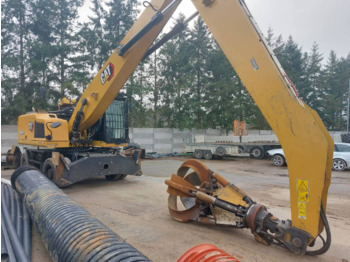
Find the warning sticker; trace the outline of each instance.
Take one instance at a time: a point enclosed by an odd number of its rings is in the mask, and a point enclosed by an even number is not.
[[[300,219],[304,219],[308,218],[306,216],[306,204],[302,202],[298,202],[298,216]]]
[[[308,180],[304,180],[298,179],[297,182],[297,189],[298,201],[301,202],[309,202],[310,200],[309,191],[309,187]]]

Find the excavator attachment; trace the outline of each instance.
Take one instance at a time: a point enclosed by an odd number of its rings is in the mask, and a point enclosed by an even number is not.
[[[256,203],[247,194],[218,174],[212,171],[205,165],[201,162],[193,159],[185,161],[178,170],[176,175],[172,175],[170,180],[164,181],[168,186],[168,206],[170,214],[175,220],[182,222],[194,221],[205,224],[229,226],[236,228],[249,228],[257,241],[266,245],[272,244],[283,247],[296,254],[321,254],[327,251],[330,245],[330,232],[328,223],[322,207],[321,208],[321,217],[326,229],[327,239],[323,241],[323,247],[315,251],[307,251],[307,246],[313,246],[315,238],[307,232],[293,226],[291,220],[281,220],[271,214],[264,205]]]

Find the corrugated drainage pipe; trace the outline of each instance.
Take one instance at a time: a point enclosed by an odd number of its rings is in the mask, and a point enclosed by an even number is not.
[[[92,217],[85,209],[78,205],[40,172],[35,168],[28,166],[23,166],[16,170],[13,174],[11,179],[12,185],[23,199],[33,222],[51,256],[54,261],[142,261],[150,261],[150,260],[121,238],[98,220]]]

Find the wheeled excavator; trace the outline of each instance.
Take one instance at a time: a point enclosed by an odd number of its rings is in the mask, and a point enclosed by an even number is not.
[[[267,245],[274,244],[284,247],[294,253],[316,255],[326,252],[330,245],[330,232],[326,214],[328,188],[330,184],[332,159],[334,143],[316,112],[309,108],[299,97],[295,87],[284,71],[267,43],[243,0],[191,0],[198,12],[192,16],[200,15],[204,21],[231,64],[279,139],[288,160],[291,212],[291,220],[280,220],[269,213],[264,205],[258,204],[240,189],[196,160],[188,160],[179,168],[178,173],[167,180],[169,199],[169,212],[174,219],[183,222],[194,221],[211,224],[223,224],[239,228],[250,228],[256,240]],[[72,167],[76,164],[79,169],[83,167],[77,163],[88,158],[87,162],[91,161],[93,166],[98,166],[98,173],[105,174],[113,163],[108,152],[99,160],[93,160],[99,149],[106,148],[103,142],[94,140],[91,129],[96,124],[112,102],[139,62],[147,56],[183,27],[183,25],[177,26],[156,43],[155,40],[182,0],[154,0],[143,2],[147,7],[86,89],[68,120],[63,119],[52,113],[35,113],[19,117],[18,136],[20,143],[35,145],[44,149],[53,160],[56,151],[61,155],[55,156],[65,164],[56,166],[58,171],[61,167],[61,179],[68,179],[80,175],[81,171]],[[77,153],[86,148],[97,150],[92,152],[83,152],[83,158],[67,163],[65,152]],[[322,239],[321,247],[316,250],[310,250],[318,237]],[[184,211],[178,209],[178,197],[185,207]],[[326,231],[326,240],[321,235],[322,231]]]

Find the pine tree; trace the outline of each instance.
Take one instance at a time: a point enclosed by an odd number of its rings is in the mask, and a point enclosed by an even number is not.
[[[137,8],[138,4],[138,0],[106,0],[107,12],[103,15],[105,15],[105,35],[106,47],[104,55],[104,62],[112,52],[118,45],[133,24],[138,12]]]
[[[321,113],[324,121],[329,130],[343,130],[345,125],[344,112],[346,105],[347,91],[347,87],[340,82],[339,73],[341,64],[334,51],[331,51],[326,65],[324,73],[323,94],[322,100],[323,100]]]
[[[306,71],[307,79],[307,84],[304,88],[300,90],[300,95],[303,100],[311,107],[315,110],[319,112],[319,106],[320,100],[317,98],[321,96],[321,90],[320,90],[322,83],[322,64],[323,58],[319,51],[318,46],[315,42],[312,47],[310,55],[308,56],[307,63]]]
[[[68,76],[67,70],[70,66],[70,60],[72,53],[76,53],[75,52],[73,45],[76,24],[75,22],[78,16],[77,10],[82,4],[84,0],[59,0],[55,2],[57,21],[54,27],[54,35],[57,40],[55,42],[58,54],[55,60],[55,64],[59,73],[60,92],[60,96],[63,97],[66,95],[66,90],[74,94],[76,92],[69,75]]]
[[[27,53],[26,49],[28,33],[27,32],[27,5],[25,1],[17,0],[10,1],[6,0],[1,3],[2,10],[1,19],[2,26],[1,29],[2,42],[1,57],[1,66],[2,70],[1,74],[2,104],[2,123],[8,123],[13,122],[19,114],[26,112],[28,108],[28,104],[31,93],[26,83],[26,75],[25,77],[27,58]]]
[[[30,71],[28,73],[30,77],[29,85],[33,87],[34,91],[32,103],[36,109],[48,109],[55,104],[60,96],[59,89],[59,72],[55,70],[55,58],[58,54],[58,50],[55,41],[55,29],[57,22],[57,18],[55,1],[51,0],[31,0],[29,4],[31,16],[29,27],[31,34],[28,47]]]
[[[196,120],[195,125],[196,128],[202,128],[204,124],[203,120],[204,116],[204,112],[202,108],[202,101],[204,90],[208,88],[206,84],[207,82],[206,65],[206,61],[209,51],[212,47],[212,41],[211,36],[207,27],[204,23],[202,19],[198,17],[194,24],[194,27],[191,31],[191,36],[189,40],[192,46],[192,58],[191,56],[193,66],[195,81],[192,87],[192,91],[193,97],[192,101],[193,109],[195,113]]]
[[[191,47],[188,40],[189,29],[186,29],[165,44],[159,53],[158,71],[160,74],[159,83],[159,94],[162,98],[162,106],[159,107],[160,117],[160,124],[168,127],[185,128],[190,128],[193,124],[193,118],[189,109],[189,95],[190,97],[189,88],[193,79],[191,60]],[[180,14],[176,22],[182,22],[186,19],[183,14]]]

